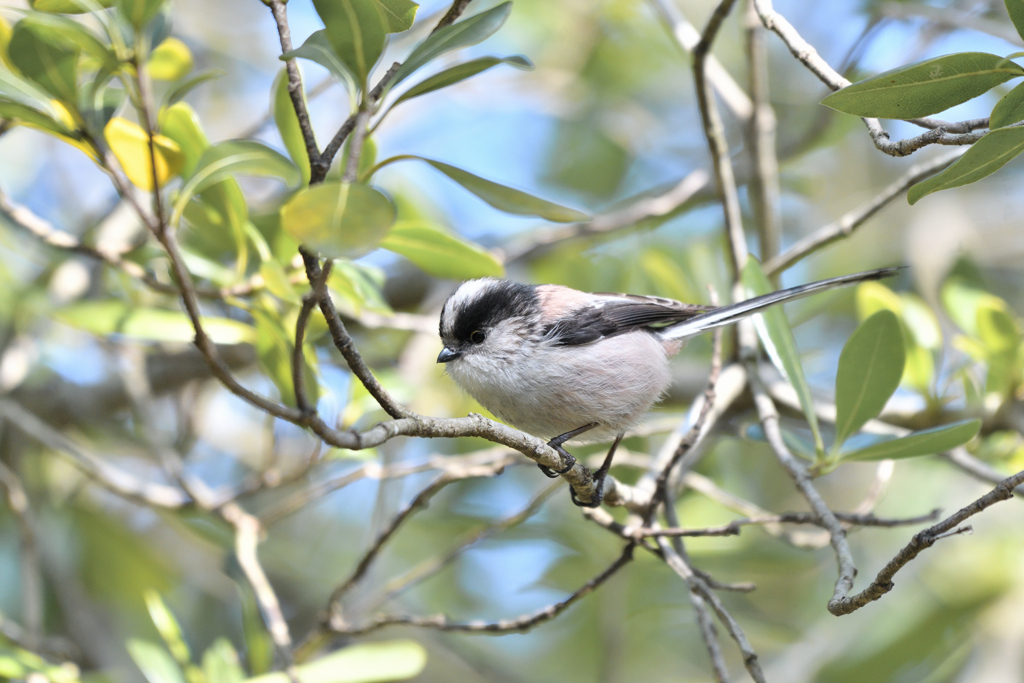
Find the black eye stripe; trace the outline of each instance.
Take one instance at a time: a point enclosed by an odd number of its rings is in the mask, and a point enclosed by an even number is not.
[[[507,318],[526,316],[537,307],[537,295],[534,286],[521,284],[505,280],[498,280],[484,288],[472,299],[461,303],[448,312],[451,317],[451,336],[458,341],[468,341],[472,332],[488,330]]]

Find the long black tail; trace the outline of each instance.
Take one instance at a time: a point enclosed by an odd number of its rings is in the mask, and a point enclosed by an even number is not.
[[[876,280],[895,275],[905,267],[893,267],[880,269],[823,280],[778,291],[715,309],[666,328],[660,331],[660,336],[667,340],[676,340],[695,336],[714,328],[731,324],[771,306],[834,288],[846,286],[865,281]]]

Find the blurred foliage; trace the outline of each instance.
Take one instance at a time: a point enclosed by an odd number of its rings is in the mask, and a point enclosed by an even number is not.
[[[152,215],[154,186],[201,298],[203,324],[245,386],[292,406],[295,324],[308,284],[296,254],[301,241],[336,259],[326,286],[383,386],[414,411],[443,417],[483,411],[437,369],[436,313],[453,281],[490,275],[707,303],[709,283],[725,298],[731,292],[720,215],[709,192],[613,231],[553,242],[510,260],[514,247],[661,194],[706,161],[688,61],[651,5],[626,0],[473,2],[456,24],[431,32],[448,3],[399,0],[292,0],[287,5],[306,104],[320,148],[348,118],[370,108],[368,93],[395,60],[401,63],[369,119],[359,159],[347,141],[328,171],[310,163],[270,11],[257,0],[10,0],[0,6],[0,189],[61,232],[46,245],[9,209],[0,212],[0,391],[122,475],[175,487],[174,452],[186,473],[211,487],[253,487],[241,504],[269,521],[259,554],[296,641],[317,624],[329,596],[393,516],[430,482],[430,457],[478,456],[493,445],[481,440],[395,440],[366,452],[329,451],[299,428],[270,419],[221,388],[188,350],[194,336],[167,255],[110,182],[123,174],[134,202]],[[932,29],[887,15],[886,3],[777,4],[832,65],[870,76],[824,101],[842,112],[905,119],[954,109],[949,118],[991,117],[992,130],[946,171],[916,186],[910,200],[944,189],[916,207],[890,206],[849,237],[799,263],[784,285],[883,265],[910,265],[899,277],[769,312],[759,322],[762,344],[800,399],[782,423],[789,444],[812,465],[831,508],[852,511],[880,485],[879,516],[914,516],[938,507],[955,510],[986,490],[931,454],[958,446],[1006,475],[1024,467],[1021,413],[1024,355],[1019,163],[974,186],[1021,151],[1022,86],[1000,85],[1021,75],[1012,45],[954,22]],[[22,524],[0,505],[0,622],[32,623],[31,571],[42,581],[42,631],[73,643],[74,656],[0,638],[0,678],[168,683],[286,682],[260,607],[233,555],[232,531],[218,517],[193,509],[154,509],[101,488],[55,450],[4,424],[0,458],[25,484],[39,544],[39,568],[23,560]],[[755,581],[755,593],[722,596],[748,635],[773,681],[990,681],[993,670],[1018,680],[1024,635],[1018,501],[977,517],[975,537],[945,539],[899,574],[896,590],[862,612],[837,620],[825,612],[834,577],[833,557],[815,528],[746,528],[739,537],[689,539],[693,564],[723,581]],[[356,623],[382,612],[492,620],[525,614],[563,599],[609,565],[622,542],[578,516],[561,489],[535,512],[529,506],[547,482],[531,467],[514,466],[502,476],[452,483],[402,526],[344,606]],[[707,657],[684,586],[662,562],[639,550],[636,561],[560,617],[525,634],[492,638],[398,627],[338,643],[295,666],[301,681],[710,681]],[[785,246],[873,197],[914,162],[877,155],[860,126],[819,106],[821,89],[770,34],[771,100],[777,111]],[[805,507],[741,406],[717,430],[697,470],[727,492],[774,513]],[[313,313],[300,356],[306,388],[327,423],[366,428],[387,416],[341,363],[322,318]],[[702,388],[711,347],[702,338],[681,353],[678,384],[654,416],[678,419]],[[851,530],[860,576],[869,577],[906,543],[910,529]],[[676,504],[683,526],[715,525],[748,514],[688,489]],[[365,466],[409,466],[408,478],[364,479],[275,517],[288,502]],[[747,83],[741,20],[732,16],[714,50],[727,72]],[[941,9],[1021,27],[1024,3],[953,3]],[[725,129],[743,182],[749,175],[745,123],[726,111]],[[624,442],[631,456],[658,452],[665,428]],[[742,281],[751,296],[773,289],[753,259]],[[466,548],[458,543],[525,510],[533,513]],[[696,27],[704,24],[712,3],[679,4]],[[834,395],[838,416],[819,423],[815,404]],[[639,478],[636,460],[621,460],[613,472],[627,482]],[[856,461],[900,458],[887,485],[877,464]],[[740,658],[727,640],[722,644],[730,671],[740,676]],[[876,418],[902,429],[900,438],[871,431]],[[936,67],[958,74],[936,86]],[[892,122],[894,137],[919,131]],[[888,88],[895,67],[902,89]]]

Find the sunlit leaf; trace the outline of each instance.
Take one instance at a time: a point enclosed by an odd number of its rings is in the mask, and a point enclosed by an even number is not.
[[[990,356],[1001,355],[1009,353],[1015,353],[1021,342],[1021,333],[1015,320],[1009,313],[1004,302],[994,296],[980,301],[976,310],[977,334]]]
[[[150,77],[157,80],[174,81],[181,79],[191,71],[194,65],[191,51],[185,43],[174,37],[168,37],[151,52],[146,65]]]
[[[437,30],[424,39],[408,56],[388,86],[395,86],[417,70],[447,52],[479,43],[495,33],[503,24],[511,11],[512,2],[504,2],[491,9]]]
[[[130,306],[119,299],[118,300],[82,301],[57,310],[55,318],[67,324],[100,336],[117,335],[135,339],[170,342],[192,342],[195,336],[194,328],[186,314],[178,311]],[[226,318],[204,317],[202,321],[204,330],[215,343],[224,344],[250,343],[256,340],[253,328],[241,322]]]
[[[12,121],[17,124],[29,126],[60,137],[74,134],[67,127],[46,114],[26,105],[14,102],[0,100],[0,117]]]
[[[997,171],[1024,151],[1024,127],[1012,127],[993,130],[988,132],[951,165],[941,172],[911,187],[907,194],[908,202],[912,205],[924,197],[935,192],[961,186],[975,182]]]
[[[774,364],[794,388],[814,437],[815,445],[819,453],[824,453],[824,447],[814,407],[813,399],[803,371],[796,343],[788,321],[781,306],[774,306],[759,313],[753,317],[754,323],[766,351]],[[746,295],[751,298],[773,292],[773,288],[762,270],[761,265],[754,257],[749,258],[741,276]]]
[[[77,103],[77,67],[80,49],[73,41],[65,37],[56,29],[38,22],[32,17],[26,17],[14,26],[8,48],[9,57],[20,73],[66,104]]]
[[[62,13],[79,14],[93,11],[97,8],[107,8],[112,6],[116,0],[29,0],[29,6],[33,9],[41,12]]]
[[[175,141],[178,145],[183,157],[181,172],[184,177],[190,177],[194,172],[202,155],[210,145],[197,114],[192,107],[185,103],[178,103],[161,110],[159,118],[159,127],[162,134]]]
[[[139,125],[120,117],[113,117],[104,129],[104,136],[111,150],[121,165],[128,179],[135,185],[144,190],[153,190],[153,164],[151,160],[149,139],[146,133]],[[157,184],[160,188],[180,172],[184,162],[184,157],[178,144],[168,137],[161,135],[154,135],[153,141],[156,157],[155,167]]]
[[[295,672],[302,683],[374,683],[408,679],[420,674],[426,663],[426,650],[413,640],[394,640],[348,646],[309,663],[296,666]],[[248,683],[289,683],[287,674],[279,672],[250,679]]]
[[[977,335],[977,309],[982,302],[994,296],[973,285],[961,277],[955,276],[947,279],[940,290],[940,294],[945,310],[961,330],[971,335]]]
[[[320,30],[311,34],[299,48],[283,54],[278,58],[284,61],[295,58],[300,58],[312,61],[324,67],[340,81],[354,91],[357,87],[354,73],[334,52],[327,34],[326,30]]]
[[[903,293],[899,296],[903,304],[902,315],[902,320],[910,331],[918,344],[925,348],[936,351],[942,347],[942,335],[938,320],[931,308],[921,297],[911,293]]]
[[[378,7],[384,19],[388,33],[402,32],[411,28],[415,20],[418,4],[409,0],[374,0]]]
[[[374,0],[313,0],[317,12],[325,25],[326,34],[334,52],[356,78],[358,84],[363,84],[383,50],[387,29],[384,19]]]
[[[120,13],[136,30],[140,30],[149,24],[160,12],[165,0],[116,0],[116,4]]]
[[[8,48],[12,32],[12,28],[8,21],[0,14],[0,61],[9,69],[16,69],[8,54]]]
[[[186,683],[182,671],[163,647],[149,641],[132,638],[127,641],[126,645],[129,653],[149,683]]]
[[[878,416],[898,386],[904,371],[905,357],[904,344],[899,322],[895,314],[888,310],[883,310],[874,314],[862,323],[845,344],[838,363],[836,383],[836,450],[850,436],[856,432],[869,420]]]
[[[193,172],[179,193],[171,218],[172,225],[177,224],[186,205],[193,195],[219,181],[236,174],[244,175],[281,178],[289,187],[297,184],[302,180],[301,172],[290,160],[264,144],[249,140],[232,140],[213,145],[204,151]]]
[[[359,256],[373,249],[383,237],[395,219],[395,209],[390,200],[379,191],[367,185],[332,181],[299,191],[281,208],[281,226],[288,234],[330,258]]]
[[[902,437],[885,440],[864,448],[845,453],[840,456],[842,460],[871,461],[908,458],[944,452],[968,442],[978,434],[981,426],[981,420],[973,419],[915,432]]]
[[[501,263],[481,247],[461,239],[441,226],[424,221],[403,221],[394,224],[380,243],[380,247],[405,256],[423,270],[436,277],[460,280],[491,276],[500,277],[504,275],[504,269]]]
[[[227,638],[221,637],[214,641],[212,645],[202,654],[202,671],[208,683],[241,683],[245,678],[245,673],[241,666],[238,654],[234,647]]]
[[[906,119],[929,116],[974,98],[1007,80],[1024,76],[1024,69],[1005,58],[977,51],[947,55],[898,68],[845,87],[822,100],[822,104],[842,112],[859,116],[895,119]]]
[[[339,308],[357,314],[367,310],[386,315],[393,312],[385,300],[381,289],[384,283],[383,271],[372,267],[355,263],[347,259],[337,259],[328,282],[330,289],[340,297],[337,301]]]
[[[272,112],[280,134],[289,155],[301,172],[303,185],[308,185],[311,177],[310,162],[304,139],[289,91],[289,83],[286,69],[282,69],[278,75],[274,85],[273,92]],[[301,95],[305,101],[304,90]]]
[[[547,201],[526,193],[485,179],[449,164],[421,157],[410,157],[424,161],[490,205],[504,212],[519,215],[533,215],[555,222],[571,222],[587,220],[588,216],[578,211]]]
[[[157,591],[149,590],[144,593],[144,598],[151,620],[167,646],[175,660],[180,664],[185,664],[191,662],[191,653],[184,639],[181,628],[177,620],[165,604]]]
[[[395,106],[399,103],[449,86],[467,79],[500,64],[507,64],[522,69],[530,69],[534,65],[522,55],[503,58],[495,57],[483,57],[450,67],[432,76],[417,84],[404,93],[395,102]]]

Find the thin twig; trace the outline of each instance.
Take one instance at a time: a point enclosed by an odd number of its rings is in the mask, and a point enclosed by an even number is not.
[[[408,625],[445,631],[488,634],[496,634],[528,631],[539,624],[550,620],[556,617],[576,602],[598,588],[633,559],[634,543],[628,543],[622,553],[612,564],[565,599],[535,612],[515,618],[490,622],[479,621],[463,622],[453,622],[443,615],[423,617],[396,615],[381,615],[361,625],[331,624],[332,630],[336,633],[346,635],[363,635],[390,625]]]
[[[753,172],[749,185],[750,197],[754,220],[759,236],[761,261],[765,262],[778,254],[781,244],[781,222],[779,170],[776,154],[776,116],[769,97],[767,49],[764,31],[751,0],[747,0],[744,18],[751,98],[753,102],[753,113],[747,127],[747,138],[750,144]]]
[[[711,155],[723,206],[726,230],[730,249],[734,280],[738,280],[747,259],[747,249],[734,172],[724,132],[724,126],[714,96],[714,92],[706,72],[707,60],[711,46],[722,24],[735,4],[735,0],[722,0],[715,8],[699,41],[693,50],[693,70],[698,103],[705,138]]]
[[[22,620],[24,626],[23,641],[27,649],[35,651],[42,642],[44,607],[44,597],[38,543],[32,512],[29,506],[28,495],[17,474],[4,463],[0,461],[0,486],[3,490],[8,508],[18,524],[20,531],[20,565]]]
[[[661,469],[655,481],[654,489],[648,509],[644,515],[645,524],[649,525],[655,514],[659,505],[663,504],[669,507],[670,503],[666,496],[669,478],[675,467],[698,442],[705,433],[705,423],[715,404],[716,388],[722,370],[722,344],[723,336],[721,328],[714,330],[712,360],[707,387],[703,396],[703,404],[697,417],[687,434],[679,443],[672,456]]]
[[[970,517],[981,512],[994,504],[1012,498],[1016,487],[1024,483],[1024,470],[1003,480],[993,490],[939,523],[914,535],[910,542],[878,573],[874,581],[867,588],[855,595],[831,600],[828,611],[837,616],[848,614],[881,597],[893,589],[894,585],[892,579],[899,570],[940,539],[956,534],[970,531],[970,527],[959,527],[960,524]]]
[[[725,524],[714,527],[687,529],[688,528],[641,528],[631,532],[634,538],[661,537],[694,537],[739,535],[743,526],[777,524],[806,524],[823,526],[822,522],[815,514],[807,512],[792,512],[752,518],[737,519]],[[835,517],[842,522],[854,526],[889,528],[919,524],[935,520],[941,512],[937,509],[925,515],[907,518],[881,518],[872,514],[834,513]]]
[[[834,242],[847,237],[876,213],[902,194],[911,186],[951,165],[962,155],[962,150],[913,166],[904,174],[885,188],[869,201],[843,215],[837,220],[819,229],[795,243],[784,253],[766,261],[763,269],[768,276],[782,272],[809,255]]]
[[[323,159],[318,149],[305,100],[303,96],[303,88],[300,71],[294,57],[285,61],[288,78],[288,92],[298,119],[299,125],[311,167],[311,174],[326,174],[329,169],[331,159]],[[293,50],[285,3],[280,0],[269,0],[269,4],[276,23],[281,47],[282,54],[288,53]]]
[[[520,511],[495,522],[487,524],[476,530],[466,534],[445,554],[433,557],[414,567],[402,575],[384,585],[381,589],[381,595],[375,602],[376,607],[384,604],[415,585],[434,575],[453,562],[468,549],[486,539],[490,538],[522,523],[538,512],[546,501],[561,488],[561,483],[556,481],[544,488]]]
[[[929,119],[910,120],[910,122],[933,129],[921,136],[893,142],[877,118],[862,117],[874,145],[882,152],[897,157],[906,156],[930,144],[951,145],[970,145],[982,137],[985,133],[970,133],[981,121],[973,120],[956,123],[939,122]],[[833,91],[850,85],[850,81],[834,70],[782,15],[775,11],[770,0],[752,0],[764,27],[777,34],[793,55],[799,61]],[[950,131],[965,131],[956,133]]]
[[[235,527],[235,550],[238,561],[257,598],[267,623],[268,630],[276,647],[287,667],[291,667],[293,660],[291,635],[276,594],[259,561],[257,551],[261,530],[259,520],[246,512],[235,503],[229,503],[220,509],[220,516]]]
[[[12,400],[0,398],[0,417],[5,419],[13,426],[47,447],[70,458],[89,478],[121,497],[157,508],[178,509],[189,505],[192,501],[181,489],[167,485],[143,481],[121,469],[114,467],[104,460],[84,450],[69,439]]]
[[[834,514],[828,507],[815,488],[805,466],[790,452],[783,439],[780,427],[778,413],[772,400],[765,390],[757,374],[756,361],[747,354],[748,373],[756,407],[768,442],[780,463],[793,480],[798,490],[805,499],[828,533],[835,554],[838,567],[838,576],[835,583],[833,597],[828,605],[831,612],[833,604],[845,598],[851,589],[857,572],[844,529]]]

